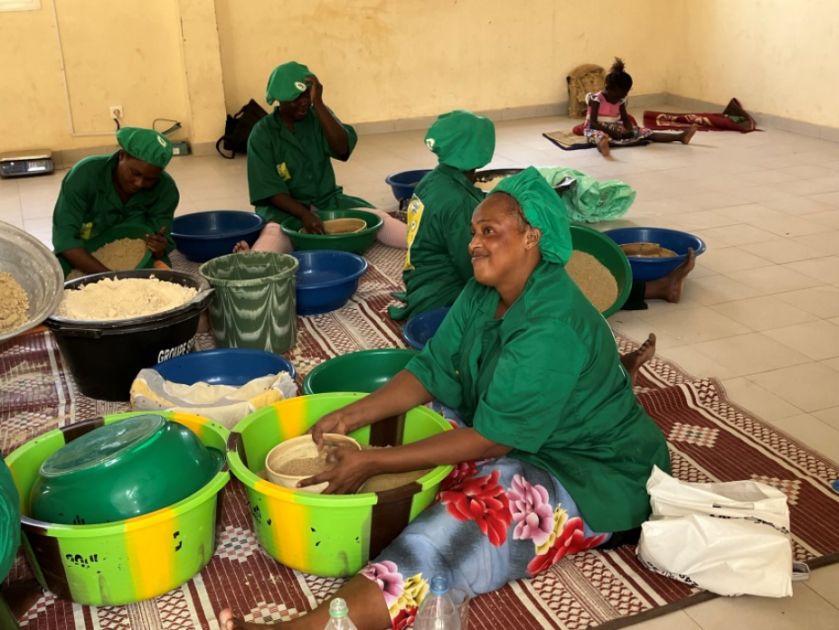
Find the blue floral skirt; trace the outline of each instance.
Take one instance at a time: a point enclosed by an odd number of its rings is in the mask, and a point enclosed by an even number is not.
[[[413,622],[418,607],[428,590],[431,578],[437,575],[446,576],[451,587],[471,596],[496,590],[512,580],[536,575],[569,554],[599,546],[609,540],[612,534],[595,532],[584,522],[574,501],[557,479],[549,473],[526,462],[506,456],[498,459],[460,463],[442,484],[436,501],[413,521],[377,558],[362,570],[361,574],[375,582],[381,589],[388,607],[394,628],[404,628]],[[450,410],[442,410],[450,418]]]

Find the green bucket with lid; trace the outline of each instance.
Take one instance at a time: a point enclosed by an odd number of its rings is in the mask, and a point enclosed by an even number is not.
[[[187,497],[148,514],[109,523],[86,525],[61,524],[36,519],[31,514],[28,500],[42,464],[58,450],[100,427],[122,422],[142,414],[124,412],[63,426],[32,439],[13,451],[5,460],[20,498],[22,543],[28,562],[41,586],[62,598],[89,605],[120,605],[151,598],[176,588],[191,578],[208,563],[215,549],[217,495],[230,478],[227,466],[223,464],[207,482]],[[229,433],[224,427],[201,416],[172,412],[159,412],[169,423],[182,425],[190,430],[201,443],[218,451],[224,449]]]
[[[280,354],[289,350],[296,342],[296,273],[299,263],[295,257],[289,255],[269,252],[248,252],[222,256],[202,264],[199,270],[201,274],[216,291],[210,307],[210,318],[216,343],[221,346],[253,348]]]
[[[141,414],[120,422],[99,427],[63,446],[42,463],[30,493],[31,515],[41,521],[70,524],[91,524],[112,522],[145,514],[177,502],[195,492],[211,479],[222,467],[223,456],[221,451],[205,447],[190,429],[156,414]]]

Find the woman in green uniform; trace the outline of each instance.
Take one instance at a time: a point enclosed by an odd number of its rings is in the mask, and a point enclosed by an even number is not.
[[[108,271],[107,267],[89,253],[85,247],[85,241],[121,224],[141,224],[149,229],[145,244],[158,260],[174,248],[174,243],[167,237],[180,197],[173,178],[164,171],[172,156],[172,146],[168,139],[158,132],[148,129],[126,127],[119,130],[115,136],[121,149],[110,155],[92,156],[82,159],[65,176],[54,208],[52,238],[54,249],[66,273],[74,267],[87,274]]]
[[[495,128],[491,120],[464,110],[456,110],[440,116],[425,135],[426,145],[438,156],[438,165],[420,181],[407,208],[408,218],[407,250],[403,275],[406,292],[396,296],[406,303],[405,307],[390,306],[389,313],[394,320],[406,319],[415,314],[439,307],[452,305],[472,275],[472,267],[466,245],[470,239],[470,224],[473,211],[486,195],[475,186],[475,171],[491,161],[495,146]]]
[[[278,106],[255,125],[249,136],[247,158],[250,201],[267,224],[253,250],[291,252],[291,244],[278,225],[289,216],[298,217],[309,232],[323,233],[323,225],[315,210],[367,209],[383,217],[385,224],[379,234],[379,240],[390,246],[404,248],[407,228],[401,222],[374,208],[366,200],[344,194],[342,187],[337,185],[331,159],[347,161],[356,146],[357,135],[353,127],[342,123],[323,102],[323,87],[317,77],[304,65],[292,61],[276,67],[268,79],[266,98],[269,104],[278,102]],[[239,243],[237,251],[247,249],[247,244]]]
[[[486,195],[475,186],[476,170],[491,162],[495,146],[495,127],[491,120],[464,110],[454,110],[439,117],[426,133],[425,143],[438,157],[438,165],[420,181],[408,206],[407,249],[403,275],[406,292],[393,294],[406,306],[389,306],[388,311],[391,318],[398,321],[429,310],[452,305],[473,274],[468,245],[471,238],[471,219],[473,211]],[[642,364],[655,354],[655,335],[650,335],[640,348],[621,356],[621,361],[634,378]]]
[[[374,393],[321,419],[312,430],[319,444],[326,432],[347,433],[435,399],[457,413],[459,428],[407,446],[361,451],[337,450],[335,468],[303,481],[301,485],[328,482],[327,493],[353,493],[369,476],[454,464],[458,466],[441,488],[440,501],[418,516],[376,559],[339,590],[358,628],[402,627],[410,623],[433,575],[444,575],[451,585],[471,595],[492,591],[513,580],[538,574],[567,554],[605,544],[619,544],[649,516],[649,499],[644,485],[654,465],[669,471],[669,460],[665,437],[636,401],[627,374],[620,366],[612,333],[602,316],[586,299],[564,269],[572,249],[567,220],[554,191],[533,167],[501,182],[473,214],[469,251],[475,274],[426,348],[386,385]],[[328,619],[323,605],[310,614],[286,625],[291,628],[322,628]],[[220,618],[225,628],[252,628],[223,610]]]

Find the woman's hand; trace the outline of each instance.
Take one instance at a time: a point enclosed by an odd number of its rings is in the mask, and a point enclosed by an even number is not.
[[[322,105],[323,103],[322,97],[323,93],[323,86],[315,75],[311,75],[306,79],[306,83],[309,85],[310,93],[310,98],[313,105]]]
[[[165,227],[161,227],[157,234],[145,234],[145,239],[146,247],[152,252],[154,259],[159,259],[164,256],[167,242],[165,235]]]
[[[315,213],[310,210],[301,217],[306,232],[312,234],[324,234],[324,229],[323,224],[319,217]]]
[[[353,494],[362,486],[365,481],[375,474],[374,455],[372,451],[361,451],[351,445],[327,446],[327,463],[334,464],[331,469],[299,482],[298,488],[325,482],[330,483],[322,494]]]
[[[324,446],[324,434],[329,433],[336,433],[345,435],[351,430],[345,419],[345,415],[342,409],[339,409],[322,417],[311,429],[312,438],[319,448]]]

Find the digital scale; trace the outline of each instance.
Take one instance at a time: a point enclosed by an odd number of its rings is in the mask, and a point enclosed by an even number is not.
[[[0,177],[5,178],[19,177],[50,174],[54,172],[54,163],[52,159],[52,152],[48,150],[31,150],[11,153],[0,154]]]

